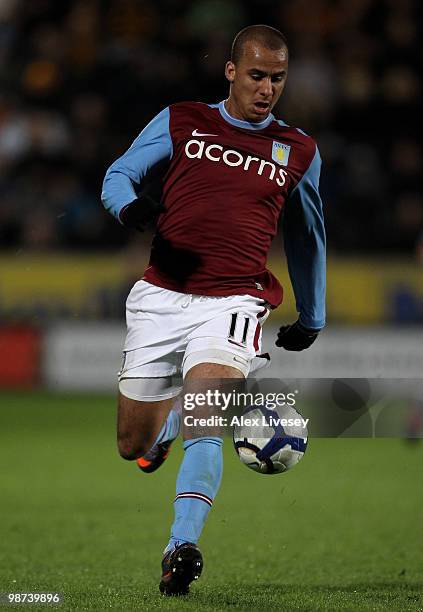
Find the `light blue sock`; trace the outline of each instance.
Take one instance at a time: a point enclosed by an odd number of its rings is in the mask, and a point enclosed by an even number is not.
[[[181,420],[180,414],[173,409],[171,409],[164,424],[163,425],[156,439],[154,444],[162,443],[176,438],[179,432]]]
[[[176,497],[174,503],[175,518],[172,526],[170,541],[165,550],[166,551],[183,542],[197,543],[221,481],[223,465],[222,452],[223,439],[215,437],[205,437],[186,441],[184,443],[185,456],[179,470],[176,485]]]

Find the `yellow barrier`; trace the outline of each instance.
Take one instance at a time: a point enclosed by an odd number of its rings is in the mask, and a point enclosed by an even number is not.
[[[110,255],[79,255],[57,254],[39,255],[19,254],[15,256],[0,255],[0,315],[7,318],[13,317],[13,312],[29,312],[37,307],[42,309],[46,316],[57,315],[63,308],[75,316],[101,316],[103,310],[99,303],[100,295],[116,293],[116,299],[122,300],[122,294],[144,270],[147,258],[145,252]],[[357,324],[369,324],[385,322],[390,319],[393,306],[393,296],[399,289],[418,303],[423,304],[423,268],[416,263],[405,260],[390,260],[330,258],[328,264],[328,290],[327,294],[328,318],[333,322]],[[296,315],[294,301],[288,275],[283,260],[276,257],[270,261],[270,268],[283,284],[285,293],[284,303],[277,309],[272,319],[278,318],[288,321],[295,319]]]
[[[15,307],[22,308],[23,305],[57,303],[62,302],[77,313],[84,302],[92,298],[101,286],[115,286],[121,282],[124,276],[123,267],[123,258],[98,255],[65,255],[52,253],[48,255],[19,255],[15,257],[7,256],[0,256],[0,306],[9,310]]]

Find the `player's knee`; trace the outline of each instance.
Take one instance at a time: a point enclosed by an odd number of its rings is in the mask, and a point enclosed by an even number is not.
[[[130,461],[135,460],[137,457],[132,444],[125,440],[122,440],[118,439],[118,451],[120,456],[124,459]]]
[[[118,436],[118,451],[121,457],[126,460],[132,461],[144,455],[149,449],[148,444],[143,443],[143,441],[131,439],[130,437],[126,437]]]

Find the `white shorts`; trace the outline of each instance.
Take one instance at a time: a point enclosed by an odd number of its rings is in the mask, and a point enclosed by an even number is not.
[[[250,370],[251,362],[261,351],[261,329],[270,312],[270,307],[264,300],[248,295],[240,295],[221,297],[184,294],[164,289],[142,280],[136,283],[129,294],[126,305],[127,334],[123,351],[123,364],[119,374],[120,390],[125,396],[144,401],[157,401],[178,395],[182,385],[181,378],[195,365],[206,362],[227,365],[239,369],[246,378]],[[163,379],[152,381],[145,380],[151,393],[145,393],[146,386],[137,387],[134,379]]]

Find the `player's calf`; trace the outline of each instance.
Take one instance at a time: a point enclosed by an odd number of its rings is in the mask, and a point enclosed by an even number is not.
[[[118,449],[121,457],[127,460],[134,460],[146,454],[156,442],[159,433],[167,417],[173,402],[173,399],[154,402],[145,402],[136,400],[119,393],[118,407],[117,434]]]
[[[138,467],[145,473],[151,473],[157,470],[164,462],[168,457],[172,443],[179,434],[181,423],[181,417],[178,410],[172,409],[169,414],[153,446],[137,460]]]

